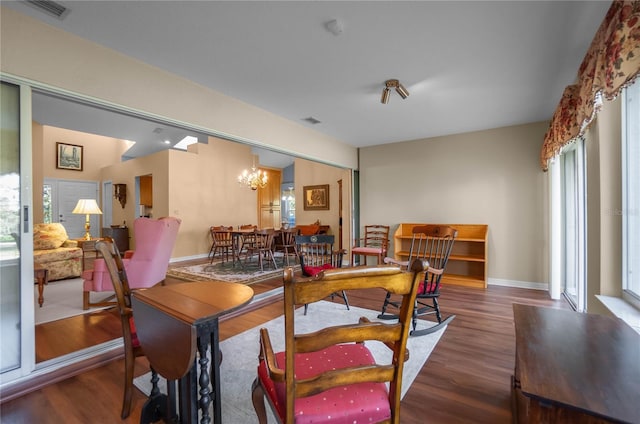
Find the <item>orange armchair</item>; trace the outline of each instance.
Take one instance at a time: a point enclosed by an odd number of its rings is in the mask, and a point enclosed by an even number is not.
[[[134,221],[134,236],[136,248],[134,252],[128,251],[123,262],[131,289],[147,288],[164,281],[181,220],[174,217],[166,217],[161,219],[139,218]],[[110,275],[103,259],[95,259],[93,270],[87,270],[82,273],[83,282],[83,309],[88,309],[92,306],[105,306],[114,304],[110,297],[94,303],[90,302],[90,292],[114,291]]]

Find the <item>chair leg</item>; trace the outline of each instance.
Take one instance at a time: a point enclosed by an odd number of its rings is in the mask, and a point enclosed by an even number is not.
[[[342,292],[342,296],[344,301],[348,311],[349,309],[350,311],[350,307],[347,296],[344,290]]]
[[[388,292],[387,293],[384,300],[381,312],[376,318],[383,319],[387,320],[386,319],[390,320],[394,319],[398,319],[398,315],[394,314],[387,314],[386,311],[390,304],[392,306],[396,306],[391,300],[391,294],[392,293]]]
[[[90,292],[88,291],[83,291],[83,310],[88,310],[90,305],[89,306],[90,300]]]
[[[125,370],[124,387],[123,406],[122,404],[121,418],[124,419],[128,417],[130,413],[133,393],[133,378],[134,372],[135,358],[132,352],[127,351],[125,354]]]
[[[257,377],[252,384],[252,400],[255,412],[258,419],[259,424],[267,424],[267,418],[264,399],[265,394],[262,386]]]
[[[275,258],[272,251],[270,251],[269,249],[268,254],[270,257],[274,267],[274,269],[277,269],[277,265],[275,259]]]

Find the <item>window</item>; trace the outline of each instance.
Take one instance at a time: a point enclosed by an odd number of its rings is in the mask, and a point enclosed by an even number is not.
[[[586,243],[585,214],[584,139],[579,139],[566,146],[560,156],[561,193],[562,203],[562,269],[561,273],[562,283],[562,292],[574,309],[580,312],[585,310],[586,275],[585,268]]]
[[[623,232],[622,236],[623,248],[623,287],[625,299],[640,308],[640,83],[637,82],[625,89],[622,117],[623,133],[622,156],[622,212]]]

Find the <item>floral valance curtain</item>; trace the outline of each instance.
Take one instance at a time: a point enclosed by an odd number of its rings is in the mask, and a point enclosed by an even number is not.
[[[600,97],[610,100],[614,99],[625,86],[633,82],[640,70],[640,1],[613,1],[591,44],[579,69],[577,83],[566,87],[559,104],[552,118],[549,129],[545,135],[541,153],[541,166],[546,172],[549,159],[557,155],[563,147],[577,137],[582,135],[597,114]]]

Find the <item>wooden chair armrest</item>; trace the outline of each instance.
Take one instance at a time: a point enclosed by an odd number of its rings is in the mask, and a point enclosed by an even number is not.
[[[400,261],[390,257],[386,257],[382,260],[387,264],[391,264],[398,265],[404,267],[408,267],[409,263],[408,261]]]
[[[268,330],[263,327],[260,331],[260,342],[261,348],[260,355],[260,359],[265,361],[266,368],[270,378],[274,381],[279,382],[285,382],[285,374],[283,369],[278,368],[269,335]]]

